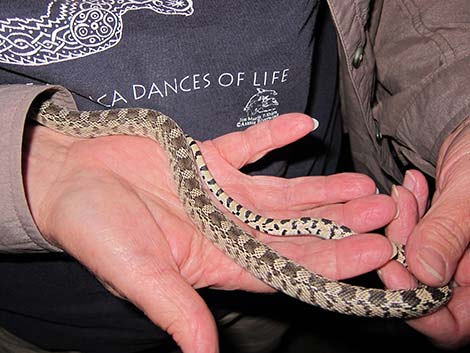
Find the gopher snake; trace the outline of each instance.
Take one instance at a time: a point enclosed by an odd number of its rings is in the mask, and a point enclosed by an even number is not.
[[[156,111],[147,109],[125,109],[88,112],[70,111],[47,100],[40,106],[39,111],[34,118],[41,124],[62,133],[83,138],[89,138],[112,135],[135,135],[148,137],[159,143],[168,154],[173,175],[180,198],[190,216],[199,227],[203,234],[240,265],[262,281],[284,293],[307,303],[332,311],[360,316],[409,318],[418,317],[434,311],[445,304],[450,299],[452,291],[450,286],[435,288],[422,285],[415,289],[399,290],[374,289],[350,285],[328,279],[318,274],[313,273],[289,259],[280,255],[237,226],[233,221],[225,216],[206,193],[200,175],[217,199],[242,221],[259,230],[280,235],[312,234],[326,239],[337,239],[354,234],[350,229],[326,219],[303,218],[287,220],[278,220],[262,217],[246,209],[231,198],[217,184],[207,168],[195,141],[184,133],[172,119]],[[398,246],[400,257],[404,262],[403,248]]]

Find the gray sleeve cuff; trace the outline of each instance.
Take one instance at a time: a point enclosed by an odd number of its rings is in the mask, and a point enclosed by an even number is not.
[[[22,173],[22,150],[24,127],[27,114],[34,100],[40,95],[46,93],[55,101],[72,109],[76,108],[71,94],[63,88],[56,86],[22,85],[0,85],[0,199],[0,252],[7,253],[24,253],[61,251],[45,240],[39,232],[31,215],[25,194]]]

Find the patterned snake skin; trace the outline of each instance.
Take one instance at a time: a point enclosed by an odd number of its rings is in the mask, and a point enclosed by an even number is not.
[[[188,213],[206,237],[240,265],[265,283],[288,295],[310,304],[332,311],[360,316],[410,318],[422,316],[435,311],[450,300],[452,293],[451,285],[435,288],[421,285],[417,288],[404,290],[388,290],[359,287],[331,280],[310,271],[276,252],[240,228],[230,219],[225,216],[206,193],[200,176],[219,201],[241,220],[259,230],[284,235],[311,234],[329,239],[336,239],[354,234],[351,230],[326,219],[303,218],[288,220],[276,220],[259,216],[244,208],[228,196],[216,183],[206,166],[195,141],[184,133],[172,119],[156,111],[145,109],[126,109],[89,112],[70,111],[47,100],[41,106],[37,115],[33,117],[39,123],[56,131],[73,136],[85,138],[113,135],[135,135],[148,137],[159,143],[168,154],[178,193]],[[403,260],[403,248],[399,246],[398,251]]]

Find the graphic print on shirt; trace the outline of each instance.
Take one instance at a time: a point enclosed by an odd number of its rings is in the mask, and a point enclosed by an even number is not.
[[[28,66],[38,66],[76,59],[98,53],[109,49],[117,45],[121,41],[123,26],[122,16],[127,12],[134,10],[150,10],[158,14],[167,15],[178,15],[189,16],[194,13],[192,0],[85,0],[81,1],[71,0],[53,0],[48,6],[46,13],[38,18],[29,18],[25,19],[15,18],[0,19],[0,63]]]
[[[241,118],[237,124],[237,127],[245,127],[256,124],[263,121],[273,119],[279,115],[277,110],[277,106],[279,106],[279,103],[275,96],[278,95],[277,91],[270,89],[257,88],[257,93],[253,95],[245,106],[243,110],[246,114],[246,117]]]

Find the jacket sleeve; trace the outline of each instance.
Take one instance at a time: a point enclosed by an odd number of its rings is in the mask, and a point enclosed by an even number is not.
[[[25,253],[55,251],[61,251],[48,243],[40,234],[35,224],[29,209],[25,194],[22,173],[22,157],[23,135],[27,113],[35,100],[45,96],[71,108],[76,108],[72,97],[69,92],[62,88],[54,86],[24,85],[0,85],[0,212],[0,252],[7,253]]]
[[[467,0],[444,1],[434,0],[398,1],[384,1],[379,28],[375,41],[377,60],[377,76],[380,83],[377,98],[380,103],[375,112],[380,118],[381,129],[384,135],[393,136],[392,142],[398,155],[404,163],[410,162],[431,175],[434,175],[439,152],[444,141],[455,128],[470,116],[470,38],[470,14]]]

